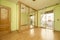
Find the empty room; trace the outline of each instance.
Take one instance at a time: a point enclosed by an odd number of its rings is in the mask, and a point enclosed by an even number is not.
[[[60,0],[0,0],[0,40],[60,40]]]

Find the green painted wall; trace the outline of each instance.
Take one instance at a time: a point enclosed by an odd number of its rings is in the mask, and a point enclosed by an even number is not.
[[[1,4],[1,5],[6,6],[11,8],[11,31],[17,30],[18,22],[18,15],[17,11],[18,13],[17,9],[17,5],[14,3],[4,0],[0,0]]]
[[[50,7],[43,9],[38,11],[38,27],[40,27],[41,21],[40,23],[41,19],[41,14],[42,14],[47,11],[53,10],[53,11],[55,14],[55,27],[54,25],[55,29],[55,30],[60,31],[60,4],[58,5],[57,5]],[[59,21],[56,20],[59,19]]]
[[[55,16],[55,30],[60,31],[60,5],[57,5],[54,10]],[[59,20],[59,21],[58,22],[58,20]]]

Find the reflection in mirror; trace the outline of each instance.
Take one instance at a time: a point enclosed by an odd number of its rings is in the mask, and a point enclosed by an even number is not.
[[[23,30],[31,28],[34,28],[34,18],[35,10],[32,9],[32,8],[25,6],[27,5],[21,4],[21,8],[20,19],[20,27],[21,25],[20,29]]]
[[[28,28],[28,7],[24,6],[26,5],[21,4],[21,30],[29,29]]]
[[[29,13],[30,17],[29,16],[30,19],[30,28],[34,28],[34,14],[35,14],[33,9],[30,9],[30,15]]]

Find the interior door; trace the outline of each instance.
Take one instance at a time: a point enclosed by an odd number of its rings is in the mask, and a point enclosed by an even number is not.
[[[0,6],[0,35],[6,34],[10,32],[10,8],[2,6]]]

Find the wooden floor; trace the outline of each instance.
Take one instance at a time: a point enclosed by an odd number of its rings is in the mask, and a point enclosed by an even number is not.
[[[15,31],[15,32],[10,33],[1,37],[0,36],[0,40],[60,40],[60,32],[56,32],[58,31],[54,32],[53,30],[45,29],[40,28],[42,29],[38,28],[34,28],[36,29],[32,29],[21,32],[20,33]]]

